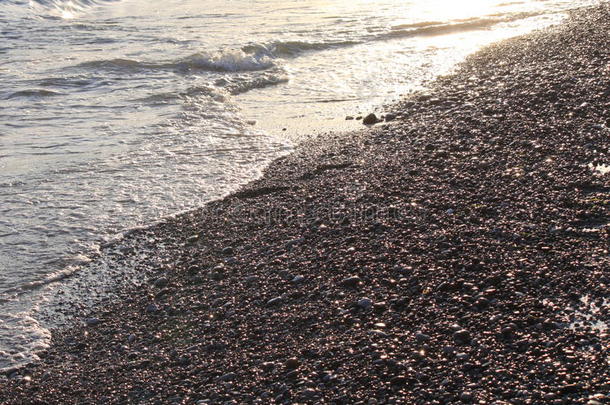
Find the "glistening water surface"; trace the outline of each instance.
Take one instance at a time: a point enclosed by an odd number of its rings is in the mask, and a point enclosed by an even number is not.
[[[0,0],[0,369],[36,359],[34,352],[48,344],[49,334],[39,315],[42,307],[55,300],[70,273],[94,271],[79,265],[103,242],[132,227],[145,225],[163,217],[200,206],[256,177],[270,160],[290,150],[301,138],[317,131],[344,130],[359,124],[344,118],[387,103],[439,74],[447,72],[466,55],[488,43],[560,21],[565,11],[594,1],[438,0],[434,1],[382,0],[164,0]],[[98,282],[117,268],[100,265],[94,268]],[[85,292],[98,286],[75,284]]]

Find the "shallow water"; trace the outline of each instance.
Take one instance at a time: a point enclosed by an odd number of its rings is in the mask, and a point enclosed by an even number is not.
[[[221,1],[171,0],[156,2],[140,0],[0,0],[0,343],[0,369],[35,359],[34,352],[49,343],[48,322],[40,322],[45,306],[61,301],[69,286],[70,307],[78,311],[92,288],[103,293],[112,287],[97,288],[119,271],[110,261],[98,260],[94,266],[83,266],[103,243],[130,229],[203,204],[256,177],[269,161],[290,150],[295,143],[316,131],[354,129],[360,122],[344,120],[387,104],[438,75],[448,72],[466,55],[488,43],[560,21],[566,10],[595,1],[521,1],[477,0],[468,2],[383,0],[322,1],[250,0]],[[73,273],[96,274],[76,282]]]

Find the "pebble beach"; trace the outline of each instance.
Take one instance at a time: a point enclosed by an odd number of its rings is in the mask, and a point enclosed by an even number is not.
[[[154,274],[144,287],[117,292],[122,298],[78,315],[72,326],[53,331],[51,346],[40,354],[40,361],[0,375],[0,404],[296,404],[610,404],[609,288],[610,277],[610,6],[606,2],[574,13],[563,24],[490,46],[469,57],[453,74],[438,78],[427,90],[408,97],[355,133],[323,134],[300,145],[295,152],[271,163],[262,177],[221,200],[125,236],[171,253],[154,261]],[[135,252],[124,248],[125,262]]]

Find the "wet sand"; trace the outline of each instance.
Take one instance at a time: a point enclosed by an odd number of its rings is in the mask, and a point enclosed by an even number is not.
[[[606,4],[576,14],[563,25],[492,46],[469,58],[456,74],[436,80],[427,94],[418,94],[396,105],[392,119],[356,133],[323,135],[300,146],[296,152],[271,164],[264,176],[231,196],[128,237],[149,236],[173,248],[176,256],[161,264],[147,288],[124,292],[124,300],[82,316],[88,321],[54,333],[53,344],[39,362],[0,378],[0,403],[215,403],[359,403],[610,404],[609,336],[603,325],[610,317],[605,301],[610,283],[610,175],[593,169],[610,161],[610,7]]]

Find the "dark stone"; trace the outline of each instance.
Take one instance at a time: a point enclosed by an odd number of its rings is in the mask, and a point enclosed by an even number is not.
[[[471,341],[471,337],[470,332],[464,329],[462,329],[453,333],[453,338],[456,344],[463,345],[469,344]]]
[[[370,114],[363,118],[363,124],[368,125],[372,125],[377,123],[381,121],[379,119],[374,113],[370,113]]]

